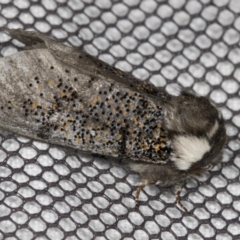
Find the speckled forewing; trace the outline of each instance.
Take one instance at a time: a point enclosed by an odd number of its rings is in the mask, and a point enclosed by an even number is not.
[[[5,32],[11,36],[26,44],[26,49],[32,49],[47,48],[55,58],[59,60],[66,66],[74,67],[79,70],[86,75],[89,75],[97,77],[104,77],[105,80],[115,83],[117,82],[122,85],[142,93],[145,94],[161,95],[162,98],[165,98],[165,94],[161,94],[157,88],[150,84],[144,81],[137,79],[131,75],[113,67],[98,59],[86,53],[77,50],[71,47],[64,45],[37,32],[27,31],[20,29],[12,29],[4,28]],[[155,96],[153,100],[156,100]]]
[[[155,89],[149,85],[140,86],[140,81],[133,78],[84,53],[79,52],[68,47],[50,40],[47,44],[48,48],[29,50],[1,59],[0,64],[1,73],[0,86],[2,90],[0,96],[0,125],[7,129],[32,138],[41,139],[53,143],[95,153],[117,157],[127,157],[134,160],[157,161],[165,160],[169,151],[163,125],[163,113],[161,108],[147,93],[154,93]]]

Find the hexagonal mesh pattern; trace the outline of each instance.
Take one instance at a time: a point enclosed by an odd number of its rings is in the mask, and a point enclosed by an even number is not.
[[[160,189],[155,186],[146,186],[140,196],[140,207],[135,211],[134,194],[140,179],[138,175],[117,164],[72,150],[58,147],[24,138],[2,130],[0,136],[0,239],[85,239],[144,239],[161,239],[165,240],[180,239],[196,240],[205,239],[240,239],[240,185],[239,181],[240,159],[239,153],[240,145],[240,50],[239,46],[240,16],[240,0],[234,0],[144,0],[125,0],[121,1],[109,0],[31,0],[0,0],[0,26],[7,25],[11,28],[33,29],[54,37],[70,45],[82,49],[104,61],[168,91],[174,93],[177,85],[208,97],[219,106],[226,120],[228,140],[222,163],[200,178],[189,182],[182,193],[183,204],[189,209],[189,213],[184,213],[174,206],[175,199],[170,189]],[[10,38],[0,31],[0,53],[4,56],[17,52],[23,44]]]

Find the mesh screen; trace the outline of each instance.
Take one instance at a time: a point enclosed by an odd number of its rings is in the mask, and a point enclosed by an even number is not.
[[[35,141],[1,130],[0,139],[0,239],[72,239],[115,239],[161,239],[165,240],[182,239],[194,240],[205,239],[215,239],[220,240],[240,239],[240,185],[239,181],[240,161],[239,151],[240,121],[240,50],[239,46],[240,16],[240,0],[199,0],[187,1],[183,0],[155,1],[126,0],[120,1],[94,0],[0,0],[0,26],[6,25],[11,28],[33,29],[54,37],[61,41],[85,51],[143,80],[148,81],[174,94],[178,85],[186,89],[190,89],[201,95],[207,96],[221,109],[226,122],[228,139],[222,163],[198,179],[194,179],[187,184],[182,193],[183,204],[188,208],[189,212],[185,214],[174,205],[175,198],[170,189],[160,189],[155,186],[146,186],[140,196],[139,209],[135,210],[134,193],[140,180],[139,176],[118,164],[75,151]],[[10,38],[0,30],[0,56],[5,56],[18,52],[22,44]]]

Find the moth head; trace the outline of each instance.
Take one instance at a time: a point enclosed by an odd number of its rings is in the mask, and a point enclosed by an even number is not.
[[[222,157],[222,150],[225,144],[226,138],[226,133],[223,119],[221,114],[213,104],[206,98],[197,96],[193,94],[184,92],[180,96],[173,99],[166,113],[166,123],[169,133],[169,138],[171,139],[172,151],[170,158],[177,169],[188,172],[190,174],[197,174],[219,163]]]

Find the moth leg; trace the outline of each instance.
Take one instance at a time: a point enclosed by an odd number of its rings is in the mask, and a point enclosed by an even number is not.
[[[137,202],[139,197],[140,193],[142,190],[147,184],[147,183],[148,182],[145,181],[141,182],[141,183],[138,187],[136,191],[135,200],[135,202]]]
[[[182,184],[177,184],[179,185],[174,186],[174,192],[176,201],[176,205],[182,210],[185,212],[189,212],[188,211],[183,205],[181,201],[181,196],[180,196],[182,189]]]
[[[146,180],[143,180],[138,187],[136,191],[135,200],[135,204],[136,204],[135,208],[138,208],[139,203],[138,202],[139,197],[140,193],[145,186],[149,184],[150,183]]]

